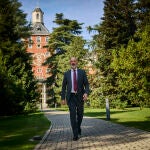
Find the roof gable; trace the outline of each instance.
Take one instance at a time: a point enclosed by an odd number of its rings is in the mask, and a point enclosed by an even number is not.
[[[49,35],[49,31],[48,30],[44,25],[45,24],[39,23],[35,23],[32,27],[32,31],[31,29],[32,34],[37,35]]]

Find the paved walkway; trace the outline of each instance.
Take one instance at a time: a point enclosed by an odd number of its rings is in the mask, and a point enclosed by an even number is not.
[[[96,119],[88,117],[84,117],[82,124],[82,137],[77,141],[73,141],[72,138],[72,132],[70,124],[69,116],[69,112],[56,111],[52,111],[48,110],[44,112],[46,113],[45,114],[50,121],[52,121],[52,125],[43,138],[40,143],[36,146],[35,150],[150,150],[150,132],[146,132],[141,130],[127,127],[109,122],[110,121],[105,121],[100,119]]]

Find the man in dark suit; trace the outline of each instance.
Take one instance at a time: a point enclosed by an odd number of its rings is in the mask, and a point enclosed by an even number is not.
[[[89,85],[87,77],[85,71],[77,68],[77,59],[74,57],[73,56],[70,60],[71,70],[68,71],[64,73],[64,76],[62,86],[62,90],[61,94],[62,104],[65,104],[67,101],[67,104],[69,108],[70,113],[70,117],[71,125],[73,133],[73,139],[74,141],[78,140],[78,136],[81,135],[81,125],[83,117],[84,107],[84,101],[86,101],[89,93]]]

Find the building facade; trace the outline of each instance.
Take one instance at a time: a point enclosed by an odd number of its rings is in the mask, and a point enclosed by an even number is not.
[[[48,66],[44,65],[43,64],[47,58],[48,57],[50,57],[50,53],[47,48],[46,45],[48,44],[49,38],[49,32],[47,28],[45,26],[43,20],[43,16],[44,14],[42,10],[38,7],[34,9],[32,13],[32,23],[31,35],[28,40],[28,43],[27,52],[32,54],[33,61],[32,62],[32,70],[34,73],[35,78],[39,81],[39,88],[41,92],[41,108],[43,108],[47,107],[46,102],[46,96],[47,98],[46,89],[46,83],[44,83],[44,82],[49,75],[49,70]]]
[[[46,46],[48,43],[49,37],[49,33],[48,29],[44,26],[43,18],[43,14],[44,14],[40,8],[35,8],[35,9],[32,13],[32,28],[31,33],[32,33],[29,39],[27,40],[29,41],[28,45],[27,52],[32,53],[33,61],[33,66],[32,64],[34,74],[37,79],[41,80],[45,80],[48,76],[49,75],[48,72],[49,72],[48,67],[43,65],[44,61],[45,63],[46,58],[50,56],[50,53],[46,47]]]

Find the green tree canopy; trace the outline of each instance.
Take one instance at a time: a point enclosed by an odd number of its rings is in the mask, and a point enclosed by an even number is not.
[[[34,80],[33,74],[32,72],[32,68],[30,64],[31,60],[30,55],[26,53],[26,45],[20,40],[29,36],[29,28],[26,20],[25,18],[27,16],[20,10],[21,4],[16,0],[5,0],[4,2],[0,1],[0,84],[0,98],[1,96],[0,105],[0,115],[10,115],[14,114],[21,113],[26,109],[27,109],[27,104],[31,109],[35,108],[35,104],[36,94],[35,92],[36,88],[36,83]]]
[[[140,106],[143,107],[144,105],[149,106],[150,106],[150,100],[149,102],[150,96],[149,90],[150,84],[150,41],[149,37],[150,31],[150,26],[147,26],[143,32],[138,32],[135,36],[137,37],[136,38],[140,39],[138,42],[131,40],[128,45],[127,48],[122,47],[119,51],[119,52],[115,50],[113,52],[113,56],[114,58],[112,63],[112,67],[113,67],[115,72],[117,72],[119,79],[118,78],[119,89],[125,92],[125,94],[128,98],[131,104],[135,104]]]
[[[134,0],[119,0],[115,1],[109,0],[105,0],[104,3],[104,15],[102,18],[102,20],[99,25],[95,25],[93,29],[98,31],[98,34],[94,36],[93,41],[94,45],[94,50],[97,56],[97,60],[95,64],[96,67],[99,73],[99,76],[97,76],[97,81],[95,78],[93,81],[93,91],[95,91],[99,92],[95,95],[101,95],[105,100],[106,96],[110,100],[111,106],[121,105],[125,106],[126,103],[122,102],[124,101],[124,97],[118,93],[121,93],[119,92],[117,86],[117,81],[118,79],[117,74],[110,65],[113,59],[112,55],[112,51],[115,47],[119,52],[119,49],[122,45],[127,46],[128,42],[133,36],[136,31],[136,22],[135,7]],[[96,80],[97,84],[94,83]],[[116,106],[119,107],[123,107],[121,106]],[[101,99],[101,103],[103,102]]]

